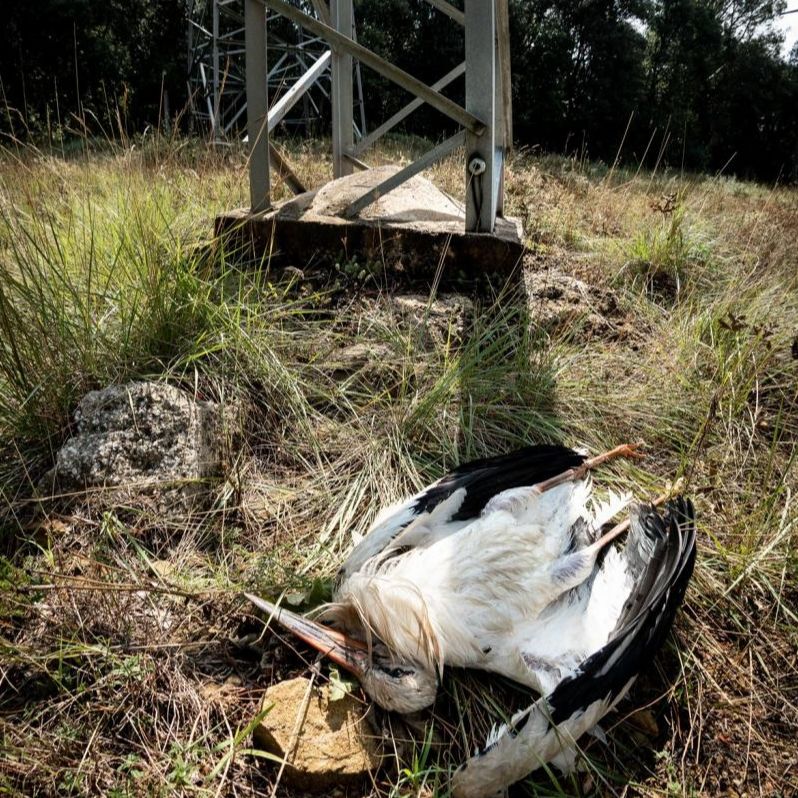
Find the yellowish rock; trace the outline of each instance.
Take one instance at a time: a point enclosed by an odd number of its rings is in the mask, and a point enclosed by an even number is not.
[[[379,744],[365,717],[367,707],[350,695],[331,701],[328,685],[312,686],[307,678],[296,678],[270,686],[263,698],[262,709],[271,708],[252,733],[256,746],[286,760],[282,776],[283,783],[300,789],[317,792],[360,780],[379,766],[381,759]]]

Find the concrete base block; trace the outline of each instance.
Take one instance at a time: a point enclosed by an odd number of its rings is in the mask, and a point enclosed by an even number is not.
[[[508,218],[497,219],[494,234],[465,233],[464,228],[464,207],[421,176],[415,176],[361,211],[354,219],[344,218],[342,214],[351,202],[395,172],[399,167],[387,166],[358,173],[330,182],[320,189],[297,196],[264,213],[252,215],[247,210],[234,210],[217,217],[215,227],[217,246],[224,247],[227,255],[260,261],[268,260],[274,268],[342,263],[356,258],[360,264],[377,264],[398,282],[416,285],[431,285],[440,269],[440,285],[502,283],[519,268],[524,251],[520,221]]]

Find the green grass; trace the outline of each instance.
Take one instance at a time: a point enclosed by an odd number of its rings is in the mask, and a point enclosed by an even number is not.
[[[682,475],[699,508],[699,566],[671,642],[614,718],[610,747],[589,743],[589,771],[571,779],[534,775],[535,794],[613,794],[626,784],[645,795],[720,793],[730,772],[749,790],[788,794],[798,787],[788,767],[798,726],[794,653],[798,637],[795,456],[798,431],[798,363],[792,350],[798,325],[798,267],[794,250],[798,193],[719,179],[634,172],[520,154],[508,165],[508,212],[523,217],[535,267],[574,276],[590,291],[611,291],[617,302],[606,332],[586,340],[578,324],[542,325],[517,286],[469,301],[460,315],[438,309],[435,296],[421,297],[428,310],[408,315],[376,277],[346,263],[329,281],[282,279],[265,264],[242,270],[222,246],[211,258],[207,249],[214,213],[245,203],[245,158],[242,152],[215,153],[195,143],[155,140],[123,148],[87,146],[69,159],[28,149],[3,152],[0,162],[0,535],[5,555],[0,564],[0,792],[49,795],[255,794],[271,790],[274,771],[248,750],[244,737],[268,682],[303,671],[303,662],[285,648],[266,647],[270,668],[261,672],[258,627],[237,599],[238,590],[287,591],[298,605],[318,603],[343,555],[382,505],[435,478],[459,461],[532,442],[558,440],[597,451],[627,440],[645,440],[648,459],[611,467],[600,479],[647,496]],[[160,518],[142,506],[106,506],[88,499],[67,505],[37,497],[36,486],[70,431],[76,402],[88,389],[140,378],[164,380],[237,409],[243,418],[208,511]],[[373,794],[429,795],[518,697],[505,685],[457,679],[447,686],[449,714],[434,718],[399,768],[376,777]],[[288,146],[302,178],[314,186],[328,178],[324,141]],[[412,157],[424,143],[396,138],[374,157],[377,163]],[[432,179],[456,194],[462,169],[456,158],[431,170]],[[661,732],[647,738],[626,715],[649,703]],[[354,363],[345,352],[355,344],[378,349],[378,363]]]

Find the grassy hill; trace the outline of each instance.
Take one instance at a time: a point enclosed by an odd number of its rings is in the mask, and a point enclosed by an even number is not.
[[[798,191],[714,177],[643,172],[522,153],[513,156],[507,174],[507,213],[522,218],[530,252],[519,277],[490,296],[403,296],[389,281],[391,264],[365,264],[344,256],[332,274],[300,262],[287,277],[206,254],[214,213],[246,204],[245,154],[236,150],[212,151],[194,142],[149,140],[123,147],[87,148],[67,156],[13,148],[0,155],[0,652],[0,792],[30,795],[255,795],[271,790],[274,771],[249,751],[247,730],[266,685],[307,666],[289,647],[257,640],[258,625],[238,597],[239,590],[290,591],[297,602],[312,601],[380,506],[431,480],[461,460],[537,441],[558,441],[599,451],[626,441],[645,441],[646,460],[619,463],[600,473],[601,482],[649,497],[680,476],[697,504],[700,551],[696,572],[669,643],[611,720],[608,746],[590,742],[587,771],[569,780],[538,773],[530,781],[538,795],[786,795],[798,792],[795,740],[798,733],[798,567],[795,494],[798,487]],[[87,390],[139,378],[166,380],[197,395],[244,409],[243,434],[231,446],[209,510],[164,517],[142,506],[109,507],[89,497],[38,501],[35,487],[70,431],[75,404]],[[431,794],[474,741],[459,739],[400,771],[378,776],[369,794]],[[289,147],[302,179],[316,187],[332,172],[324,141]],[[375,156],[376,164],[411,158],[425,143],[397,138]],[[430,178],[457,196],[462,170],[457,158],[430,170]],[[471,685],[461,711],[473,710],[490,685]]]

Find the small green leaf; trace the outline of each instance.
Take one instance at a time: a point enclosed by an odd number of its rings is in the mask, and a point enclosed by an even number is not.
[[[330,668],[329,677],[329,698],[330,702],[341,700],[354,689],[355,685],[353,681],[343,678],[337,668]]]
[[[298,608],[306,602],[307,598],[307,593],[304,591],[291,591],[285,593],[283,596],[283,602],[293,607]]]

